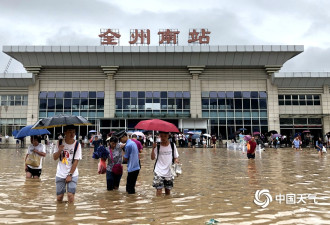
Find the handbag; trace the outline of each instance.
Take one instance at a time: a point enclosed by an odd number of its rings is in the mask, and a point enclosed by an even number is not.
[[[38,155],[34,153],[33,154],[29,154],[26,160],[26,165],[28,165],[34,167],[39,167],[40,165],[41,157]]]
[[[114,173],[116,175],[122,175],[123,173],[123,168],[121,164],[114,164],[112,168],[112,173]],[[112,151],[109,147],[110,151],[110,152],[112,163],[114,163]]]

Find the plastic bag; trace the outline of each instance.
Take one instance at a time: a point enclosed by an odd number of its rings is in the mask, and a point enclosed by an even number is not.
[[[98,173],[101,174],[105,174],[106,173],[106,169],[107,165],[106,166],[106,161],[102,160],[100,160],[98,164]]]
[[[323,145],[322,151],[323,153],[327,153],[326,147],[324,146]]]

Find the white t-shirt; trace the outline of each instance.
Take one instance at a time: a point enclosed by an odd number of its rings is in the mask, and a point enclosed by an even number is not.
[[[172,156],[172,152],[171,145],[170,143],[167,147],[160,145],[159,154],[155,169],[155,173],[159,176],[164,177],[169,177],[173,176],[171,174]],[[174,145],[174,158],[178,158],[179,156],[175,143]],[[157,148],[158,147],[154,148],[155,156],[156,160],[157,158]]]
[[[46,153],[45,146],[42,144],[40,142],[38,146],[33,146],[32,144],[30,145],[29,146],[27,150],[27,154],[32,155],[30,154],[35,154],[37,155],[37,153],[34,153],[33,150],[35,149],[40,152]],[[38,156],[42,157],[40,159],[40,163],[39,167],[35,167],[28,165],[26,165],[32,169],[42,169],[42,165],[43,157],[39,155]]]
[[[75,144],[76,142],[70,145],[65,143],[65,142],[64,138],[63,141],[62,145],[64,145],[64,149],[63,150],[68,162],[68,166],[66,163],[61,163],[63,162],[59,159],[58,158],[59,161],[57,167],[57,171],[56,176],[62,178],[66,178],[67,176],[70,172],[72,165],[72,161],[74,150]],[[81,160],[82,158],[81,146],[79,142],[75,156],[75,160]],[[76,168],[72,176],[74,177],[79,175],[78,170],[78,168]],[[58,152],[59,151],[58,146],[58,144],[56,144],[54,152]],[[63,158],[63,154],[61,158],[62,160]]]

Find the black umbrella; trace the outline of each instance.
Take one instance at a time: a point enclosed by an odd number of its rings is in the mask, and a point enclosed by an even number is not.
[[[276,134],[279,133],[275,130],[272,130],[267,132],[270,133]]]
[[[34,124],[32,128],[33,129],[45,129],[49,128],[60,127],[69,125],[73,125],[77,126],[82,125],[92,125],[88,120],[81,116],[80,116],[61,114],[62,115],[58,115],[51,117],[49,117],[41,119]]]

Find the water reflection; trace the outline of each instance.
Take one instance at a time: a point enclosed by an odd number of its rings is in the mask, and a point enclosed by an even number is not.
[[[18,224],[31,223],[53,223],[60,224],[64,223],[83,224],[108,223],[115,224],[164,224],[168,223],[181,224],[203,224],[211,218],[227,224],[275,223],[292,224],[298,223],[313,224],[330,224],[330,173],[328,156],[319,157],[316,151],[311,150],[295,151],[288,149],[268,150],[264,152],[257,152],[256,160],[248,160],[245,154],[240,151],[221,149],[179,149],[180,159],[182,163],[183,174],[175,179],[174,188],[170,196],[155,197],[155,191],[152,187],[153,161],[149,160],[150,150],[144,151],[141,158],[142,168],[137,182],[136,195],[127,195],[125,189],[127,173],[125,168],[119,191],[107,191],[105,175],[97,175],[97,161],[91,158],[92,152],[88,149],[83,149],[83,159],[79,164],[80,177],[78,183],[75,204],[60,203],[56,202],[55,185],[56,162],[47,154],[40,180],[25,180],[24,163],[25,150],[1,149],[0,154],[2,161],[0,169],[0,223]],[[314,204],[312,200],[306,200],[306,204],[288,204],[275,202],[275,194],[299,194],[308,193],[317,195],[319,204]],[[253,203],[255,191],[268,188],[273,197],[273,201],[266,209],[261,208]]]

